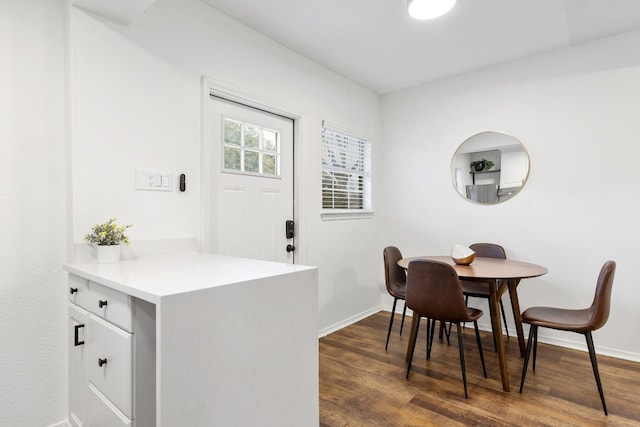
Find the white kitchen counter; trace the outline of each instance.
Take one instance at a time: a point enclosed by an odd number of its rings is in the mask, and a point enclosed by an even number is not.
[[[318,426],[318,270],[311,267],[252,260],[192,252],[152,256],[113,264],[81,263],[65,264],[64,269],[69,273],[151,303],[155,306],[156,426],[209,426],[213,425]]]
[[[113,264],[99,264],[94,261],[85,263],[71,263],[63,265],[64,270],[152,303],[158,303],[164,297],[255,280],[309,270],[315,270],[315,267],[279,263],[195,252],[180,252],[131,260]]]

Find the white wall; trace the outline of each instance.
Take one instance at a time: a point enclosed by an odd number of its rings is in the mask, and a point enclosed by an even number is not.
[[[383,146],[387,166],[383,171],[383,237],[380,247],[395,243],[407,256],[425,254],[449,254],[453,244],[489,241],[503,244],[509,258],[543,264],[550,272],[541,278],[524,280],[519,287],[521,306],[550,305],[579,308],[590,305],[600,267],[610,258],[618,262],[613,292],[611,317],[605,328],[593,334],[598,351],[640,361],[640,329],[634,327],[640,320],[637,304],[640,292],[634,272],[638,248],[640,157],[638,107],[640,96],[640,32],[634,32],[519,62],[498,66],[434,83],[396,92],[383,97],[383,141],[394,141]],[[452,156],[460,143],[473,134],[488,130],[505,131],[519,139],[529,151],[531,170],[527,184],[518,195],[502,204],[483,206],[464,201],[453,188],[449,169]],[[545,340],[568,345],[584,346],[581,335],[561,334],[544,330]]]
[[[320,330],[328,330],[347,319],[375,310],[380,304],[378,271],[370,267],[381,263],[381,252],[373,251],[376,241],[377,219],[322,222],[321,217],[321,121],[325,120],[356,130],[372,141],[374,154],[379,146],[379,96],[334,74],[196,0],[160,0],[127,28],[75,9],[71,12],[71,44],[72,136],[74,221],[73,240],[78,244],[91,225],[113,216],[125,223],[133,223],[131,240],[200,237],[200,173],[202,76],[220,83],[220,87],[255,101],[301,117],[296,168],[300,189],[296,195],[299,211],[298,263],[319,266]],[[134,191],[134,169],[164,170],[187,173],[188,193],[158,193]]]
[[[65,279],[61,267],[66,258],[65,141],[64,5],[62,1],[42,0],[3,0],[0,4],[0,231],[0,395],[0,426],[39,426],[51,425],[66,419],[66,289],[64,285]]]

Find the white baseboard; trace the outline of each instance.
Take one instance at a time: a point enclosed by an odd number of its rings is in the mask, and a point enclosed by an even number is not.
[[[541,328],[538,336],[539,342],[554,345],[561,347],[588,352],[587,346],[585,341],[571,340],[551,337],[544,334],[544,329]],[[640,362],[640,354],[623,351],[611,348],[603,347],[597,345],[597,339],[594,339],[595,343],[596,354],[636,362]],[[478,324],[480,330],[491,332],[492,330],[490,323],[479,323]],[[509,328],[510,339],[517,339],[517,333],[515,328]],[[380,311],[384,311],[391,312],[391,306],[380,306]],[[398,304],[396,308],[396,313],[402,313],[402,305]],[[524,335],[525,333],[525,340],[528,336],[528,330],[525,325]],[[411,310],[407,309],[406,316],[412,316]],[[508,325],[513,326],[513,319]],[[574,334],[576,337],[581,338],[581,335]]]
[[[345,327],[357,322],[378,312],[382,310],[380,306],[376,306],[351,317],[340,322],[323,329],[319,331],[319,338],[323,337],[339,330]]]
[[[47,427],[72,427],[67,420],[65,420],[60,422],[54,424]]]

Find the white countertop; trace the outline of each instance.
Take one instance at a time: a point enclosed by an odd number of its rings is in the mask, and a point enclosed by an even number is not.
[[[314,267],[232,257],[196,252],[181,252],[124,261],[113,264],[99,264],[95,262],[64,264],[63,269],[68,272],[85,278],[155,304],[159,303],[163,297],[242,282],[246,282],[263,278],[288,274],[316,268]]]

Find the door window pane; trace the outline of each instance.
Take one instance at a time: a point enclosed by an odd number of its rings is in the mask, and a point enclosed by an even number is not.
[[[258,128],[251,126],[245,126],[245,147],[250,148],[259,148],[259,135],[260,133]]]
[[[271,154],[264,154],[263,157],[263,173],[266,175],[276,175],[277,167],[277,158],[275,155]]]
[[[280,135],[278,131],[224,117],[223,121],[224,139],[223,143],[224,161],[224,171],[271,177],[280,177],[280,154],[279,139]]]
[[[264,140],[264,151],[275,152],[277,151],[277,133],[272,131],[264,130],[263,134]]]
[[[225,144],[241,145],[241,123],[234,121],[228,120],[224,120],[224,140]]]
[[[259,167],[260,163],[259,159],[260,157],[260,153],[252,151],[245,151],[245,166],[244,170],[248,172],[259,172]]]
[[[224,165],[225,169],[236,170],[241,170],[241,153],[240,149],[233,148],[229,147],[225,147],[224,152]]]

